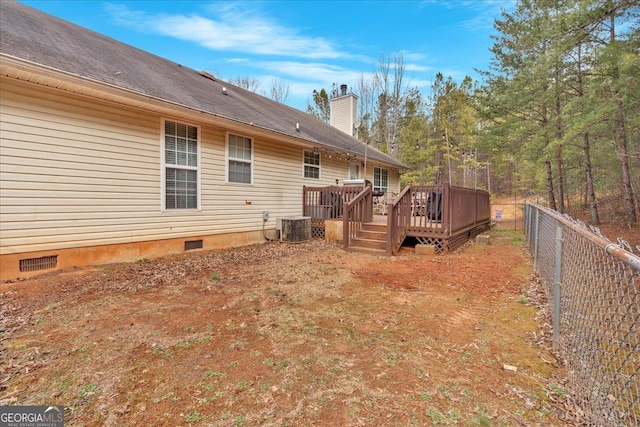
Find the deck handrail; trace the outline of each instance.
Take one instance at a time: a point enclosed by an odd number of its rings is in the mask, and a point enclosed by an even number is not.
[[[332,186],[314,187],[303,186],[303,216],[309,216],[314,220],[323,221],[326,219],[335,219],[342,218],[343,214],[343,203],[352,199],[360,193],[362,187],[354,186]]]
[[[397,254],[406,236],[411,217],[411,183],[403,189],[403,190],[387,207],[387,253],[391,255]]]
[[[357,232],[362,228],[362,224],[373,221],[373,195],[371,186],[365,186],[363,190],[352,199],[343,203],[343,245],[346,249],[350,244],[351,238],[356,237]]]
[[[438,185],[409,185],[388,205],[387,220],[388,235],[387,240],[387,252],[392,255],[397,254],[405,237],[409,236],[447,239],[453,236],[467,231],[471,232],[478,227],[490,223],[490,196],[487,191],[453,186],[448,184]]]
[[[483,190],[451,186],[448,201],[449,205],[450,225],[449,233],[452,235],[464,230],[474,228],[481,224],[490,223],[491,217],[490,197],[489,193]]]

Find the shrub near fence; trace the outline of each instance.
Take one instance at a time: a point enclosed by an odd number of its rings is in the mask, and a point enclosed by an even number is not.
[[[589,425],[604,426],[640,426],[640,258],[632,253],[632,248],[625,242],[612,243],[595,228],[588,228],[582,223],[538,205],[526,204],[523,222],[526,238],[534,257],[534,268],[544,284],[552,307],[554,336],[553,345],[568,371],[570,391],[586,415]]]

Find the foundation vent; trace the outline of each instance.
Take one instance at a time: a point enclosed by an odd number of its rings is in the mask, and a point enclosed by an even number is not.
[[[29,272],[42,270],[54,268],[57,266],[57,254],[52,256],[48,256],[37,258],[23,259],[19,261],[19,266],[20,272]]]
[[[192,241],[185,241],[184,244],[184,250],[186,251],[198,249],[202,249],[203,247],[203,240],[194,240]]]

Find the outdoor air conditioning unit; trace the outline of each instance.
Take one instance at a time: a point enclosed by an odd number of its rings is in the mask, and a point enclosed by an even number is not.
[[[302,242],[311,239],[311,217],[295,216],[297,217],[277,218],[276,221],[276,229],[279,230],[281,241],[296,242]]]

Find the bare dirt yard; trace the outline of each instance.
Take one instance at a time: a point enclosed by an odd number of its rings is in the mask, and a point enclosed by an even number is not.
[[[334,243],[316,240],[300,244],[272,243],[233,250],[192,252],[181,256],[58,272],[28,280],[0,284],[0,340],[0,405],[65,405],[66,426],[405,426],[456,425],[511,426],[567,426],[562,370],[549,350],[548,324],[538,305],[541,297],[520,232],[493,230],[490,245],[469,244],[448,255],[424,256],[407,247],[396,258],[346,252]]]

